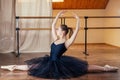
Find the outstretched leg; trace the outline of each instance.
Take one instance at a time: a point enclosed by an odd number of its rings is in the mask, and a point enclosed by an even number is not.
[[[17,70],[21,70],[26,71],[29,69],[27,65],[17,65],[16,68]]]
[[[113,72],[118,70],[118,67],[114,67],[107,65],[106,65],[102,67],[103,66],[93,65],[89,65],[88,68],[88,72]]]
[[[1,66],[1,69],[4,69],[12,71],[17,70],[27,71],[29,69],[27,65],[9,65],[7,66]]]

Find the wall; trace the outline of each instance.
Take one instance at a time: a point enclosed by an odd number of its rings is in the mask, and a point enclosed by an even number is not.
[[[120,33],[120,29],[116,30],[106,30],[105,33],[105,43],[120,47],[120,39],[119,35]],[[108,16],[120,16],[120,0],[110,0],[108,5],[107,6],[106,10],[105,11],[105,15]],[[119,27],[120,25],[120,17],[119,19],[115,19],[111,18],[112,19],[105,19],[105,26],[108,27],[106,26],[111,27]]]
[[[105,42],[104,39],[104,30],[88,30],[88,43],[104,43]],[[104,16],[105,10],[104,9],[94,10],[90,10],[92,9],[88,10],[90,9],[86,10],[70,10],[68,11],[73,11],[79,15],[80,16]],[[88,19],[88,27],[103,27],[104,25],[104,19]],[[84,30],[80,30],[78,35],[77,36],[77,37],[75,41],[75,43],[84,43]],[[76,19],[66,19],[66,24],[71,27],[75,28],[76,21],[74,20]],[[81,18],[80,21],[81,24],[79,25],[82,27],[84,27],[84,18]],[[61,10],[53,10],[53,16],[57,16],[55,15]],[[70,13],[66,13],[65,16],[72,16]],[[57,27],[60,23],[60,19],[57,24]]]

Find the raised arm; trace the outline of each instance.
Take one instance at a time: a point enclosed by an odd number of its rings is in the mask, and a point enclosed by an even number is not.
[[[60,11],[57,15],[52,24],[52,36],[54,41],[57,40],[57,36],[56,29],[56,25],[58,18],[66,11]]]
[[[79,31],[80,27],[80,22],[79,15],[78,17],[75,13],[74,16],[76,18],[77,22],[76,23],[76,27],[73,34],[72,35],[66,42],[66,47],[68,48],[74,41]]]

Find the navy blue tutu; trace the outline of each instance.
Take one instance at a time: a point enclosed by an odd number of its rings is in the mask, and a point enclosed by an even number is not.
[[[47,55],[43,57],[34,58],[29,60],[25,61],[27,64],[29,68],[28,73],[29,75],[42,78],[56,79],[63,78],[69,78],[76,77],[86,74],[88,70],[87,71],[88,67],[88,63],[85,61],[78,59],[74,57],[68,56],[62,56],[65,51],[67,50],[64,44],[65,43],[59,44],[57,45],[53,43],[51,46],[51,50],[50,55],[51,56]]]
[[[63,56],[58,60],[52,61],[48,55],[47,55],[44,57],[34,58],[30,60],[24,61],[28,64],[29,68],[28,73],[29,75],[43,78],[47,78],[51,79],[58,78],[66,78],[77,77],[83,75],[87,73],[87,68],[88,64],[87,62],[73,57],[67,56]]]

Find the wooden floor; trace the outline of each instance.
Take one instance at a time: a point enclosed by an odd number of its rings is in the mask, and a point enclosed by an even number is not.
[[[65,54],[66,55],[68,55],[76,57],[81,59],[87,60],[89,64],[95,64],[103,66],[106,64],[107,64],[119,67],[120,69],[120,48],[115,47],[103,44],[99,45],[90,45],[88,46],[88,50],[89,56],[85,59],[85,55],[83,53],[84,50],[84,46],[82,45],[75,45],[71,47],[70,48]],[[24,61],[30,59],[34,57],[43,56],[47,54],[50,54],[48,53],[33,53],[35,54],[31,53],[27,54],[28,53],[20,54],[22,55],[18,58],[19,57],[15,57],[15,55],[11,53],[7,54],[0,54],[0,66],[2,65],[19,64],[19,65],[24,64]],[[89,73],[83,76],[76,78],[72,78],[67,80],[120,80],[120,71],[116,72],[102,73]],[[28,73],[24,71],[18,71],[10,72],[6,70],[1,70],[0,68],[0,80],[45,80],[47,79],[33,77],[26,74]],[[49,78],[48,80],[50,80]]]

